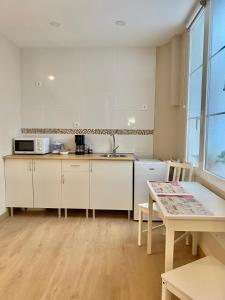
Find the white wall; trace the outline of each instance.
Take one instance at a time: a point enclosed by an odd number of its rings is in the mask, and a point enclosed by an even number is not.
[[[22,49],[22,127],[57,128],[73,128],[73,122],[78,121],[81,128],[109,128],[154,129],[155,77],[155,67],[156,61],[155,48],[83,48],[79,49]],[[124,136],[118,138],[120,145],[120,151],[126,151],[143,152],[152,155],[153,136]],[[95,151],[109,151],[111,141],[109,136],[87,136],[88,143],[93,144]],[[74,141],[72,136],[57,137],[72,146]],[[49,74],[55,76],[54,82],[48,79]],[[148,110],[142,110],[143,103],[148,105]],[[36,81],[41,81],[41,88],[35,85]],[[131,123],[135,119],[135,124]]]
[[[21,125],[21,116],[20,107],[21,103],[20,76],[20,50],[4,37],[0,33],[0,102],[0,214],[4,213],[5,209],[4,198],[5,200],[4,177],[4,166],[2,156],[6,155],[11,153],[11,141],[14,136],[18,135]]]
[[[185,108],[186,100],[186,86],[187,82],[186,73],[186,34],[185,32],[180,36],[176,35],[170,42],[157,48],[156,53],[156,90],[155,117],[154,140],[154,156],[164,160],[175,159],[185,160],[185,129],[186,125],[185,121],[186,117],[186,112]],[[178,96],[178,106],[171,105],[173,93],[171,95],[171,82],[175,82],[176,84],[174,87]],[[181,56],[177,58],[175,62],[179,70],[178,74],[179,82],[176,83],[176,72],[175,75],[171,72],[174,68],[173,61],[173,51],[177,57],[177,52]],[[174,52],[173,47],[173,39],[178,39],[178,47]]]
[[[170,100],[170,94],[171,60],[171,42],[157,48],[156,81],[156,94],[155,117],[154,147],[154,156],[161,159],[165,160],[172,159],[177,159],[178,157],[177,144],[178,146],[178,119],[179,107],[171,105]]]
[[[223,233],[202,233],[200,236],[199,243],[200,247],[201,247],[205,254],[214,256],[221,260],[224,264],[225,262],[225,234]],[[225,199],[225,184],[224,180],[211,174],[204,171],[199,171],[201,170],[197,169],[195,171],[195,179],[215,193],[222,198]]]

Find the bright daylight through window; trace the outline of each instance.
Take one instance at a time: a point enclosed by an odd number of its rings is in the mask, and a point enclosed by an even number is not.
[[[210,18],[209,52],[208,57],[208,71],[207,94],[206,132],[206,156],[205,169],[225,179],[225,0],[215,0],[211,1]]]
[[[194,166],[198,166],[199,159],[200,137],[200,129],[201,107],[201,101],[202,81],[203,59],[204,30],[204,10],[193,24],[191,27],[189,35],[190,36],[189,45],[189,86],[188,109],[188,116],[187,133],[188,139],[187,143],[188,147],[187,156],[188,162],[192,163]]]
[[[190,28],[189,37],[189,82],[188,103],[187,126],[187,160],[195,166],[199,166],[199,157],[205,157],[205,162],[201,162],[207,171],[225,179],[225,139],[224,135],[225,131],[225,0],[208,0],[206,8],[200,14]],[[205,125],[202,131],[205,138],[205,144],[200,143],[200,130],[201,118],[206,120]],[[208,34],[208,49],[205,49],[208,54],[203,59],[204,37]],[[207,70],[206,83],[204,86],[202,81],[204,69]],[[206,99],[202,98],[202,86],[206,88]],[[202,105],[205,106],[205,115],[203,115],[204,109],[201,110]],[[208,9],[208,14],[205,13]]]

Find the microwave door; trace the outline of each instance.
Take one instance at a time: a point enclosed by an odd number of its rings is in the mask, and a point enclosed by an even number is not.
[[[34,153],[35,149],[34,140],[16,140],[15,143],[15,147],[14,149],[15,153]]]

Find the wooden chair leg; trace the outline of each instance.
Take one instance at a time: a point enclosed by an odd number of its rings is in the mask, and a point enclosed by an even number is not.
[[[197,237],[197,232],[193,232],[192,235],[192,254],[193,256],[197,256],[197,248],[198,244]]]
[[[141,246],[142,244],[142,233],[143,217],[143,213],[141,209],[142,208],[139,208],[139,212],[138,223],[138,246]]]
[[[162,224],[152,227],[152,231],[156,230],[157,229],[161,228],[165,226],[164,224]]]
[[[190,235],[188,234],[185,239],[185,243],[187,246],[190,245]]]

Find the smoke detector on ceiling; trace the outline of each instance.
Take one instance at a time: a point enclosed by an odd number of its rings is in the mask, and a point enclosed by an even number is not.
[[[126,22],[122,20],[118,20],[114,22],[115,25],[120,26],[125,26],[126,24]]]
[[[62,24],[56,21],[52,21],[48,23],[53,27],[60,27],[61,25]]]

